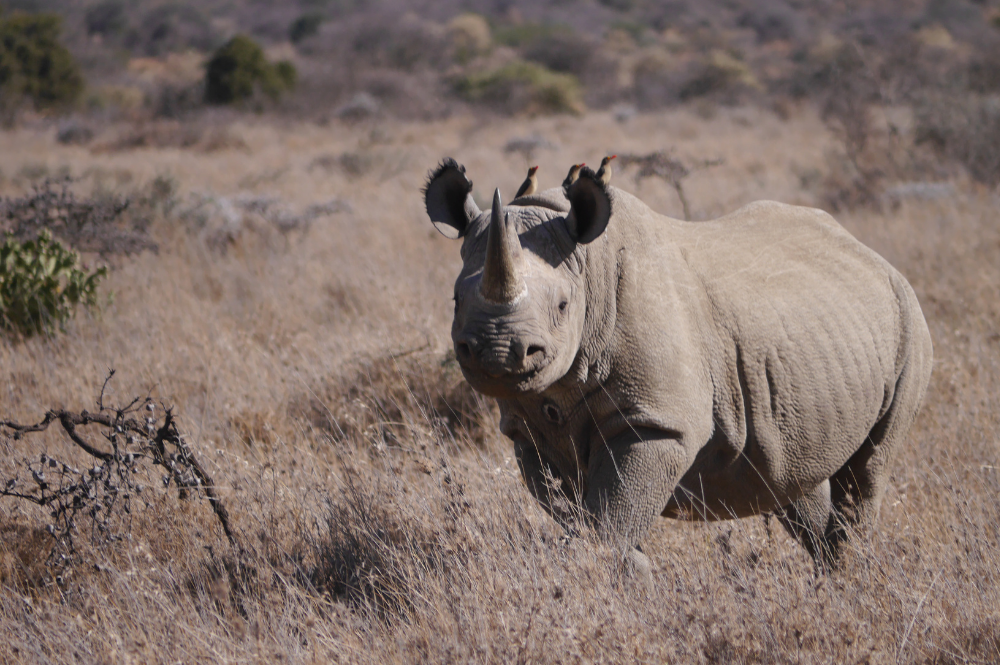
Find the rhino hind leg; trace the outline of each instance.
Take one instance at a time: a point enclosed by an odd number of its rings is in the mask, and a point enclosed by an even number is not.
[[[872,429],[865,441],[844,466],[830,478],[831,501],[836,522],[826,535],[833,562],[837,559],[839,550],[845,540],[853,535],[865,537],[873,530],[878,519],[880,506],[888,483],[891,463],[915,419],[929,381],[931,360],[930,341],[928,336],[920,353],[913,354],[897,380],[892,402],[888,410]]]
[[[830,535],[838,529],[838,523],[833,508],[831,497],[831,485],[829,480],[825,480],[797,500],[777,512],[776,516],[784,528],[804,546],[819,567],[826,569],[834,564],[835,556],[830,543]]]

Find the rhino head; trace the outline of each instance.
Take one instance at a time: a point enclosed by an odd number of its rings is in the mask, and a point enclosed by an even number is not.
[[[584,169],[578,181],[564,191],[552,190],[521,200],[521,205],[503,207],[499,191],[495,190],[491,211],[481,212],[472,198],[472,182],[465,176],[465,168],[449,158],[431,175],[425,191],[426,210],[436,228],[449,238],[462,238],[463,268],[456,281],[452,336],[456,357],[468,382],[479,392],[506,400],[528,393],[540,393],[566,375],[580,350],[586,315],[585,259],[581,247],[603,235],[611,216],[611,199],[607,189],[590,169]]]

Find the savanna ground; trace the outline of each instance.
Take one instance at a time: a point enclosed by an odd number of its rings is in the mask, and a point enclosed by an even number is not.
[[[232,517],[238,545],[228,543],[206,502],[152,483],[121,542],[82,541],[80,561],[57,571],[44,562],[53,545],[44,511],[9,498],[0,501],[0,662],[669,662],[1000,663],[1000,230],[995,193],[957,173],[944,188],[905,187],[880,203],[836,214],[843,225],[900,269],[917,290],[935,342],[934,374],[923,408],[896,462],[876,534],[851,545],[840,572],[817,576],[805,552],[765,517],[712,524],[659,520],[644,547],[655,565],[651,595],[634,595],[618,576],[615,550],[590,534],[568,539],[527,495],[492,404],[469,390],[450,354],[451,283],[459,268],[458,244],[436,234],[426,217],[420,192],[427,170],[448,154],[467,166],[482,207],[496,185],[509,198],[525,174],[525,154],[503,151],[510,139],[538,134],[552,143],[535,150],[543,186],[555,186],[572,162],[596,163],[602,155],[673,148],[679,158],[724,160],[684,181],[694,219],[710,219],[761,197],[819,206],[844,151],[813,110],[804,105],[780,116],[759,108],[737,107],[700,115],[685,108],[615,120],[611,113],[517,120],[463,115],[428,123],[315,124],[228,116],[207,120],[220,141],[183,148],[131,148],[117,138],[130,129],[111,125],[90,147],[59,144],[50,125],[0,132],[4,194],[21,195],[43,174],[71,174],[80,193],[141,191],[157,178],[174,183],[171,204],[158,207],[151,229],[160,249],[116,261],[102,292],[115,295],[99,312],[80,313],[65,335],[0,342],[0,418],[35,423],[51,408],[92,409],[109,367],[117,369],[104,400],[120,404],[147,394],[173,408],[194,452],[214,478]],[[19,440],[0,434],[0,478],[10,477],[42,452],[84,467],[92,462],[54,428]],[[683,214],[675,190],[653,177],[637,184],[630,170],[619,170],[614,182],[668,215]],[[332,202],[318,213],[303,215],[310,205]]]

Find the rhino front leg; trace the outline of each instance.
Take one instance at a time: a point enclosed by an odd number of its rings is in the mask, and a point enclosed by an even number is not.
[[[533,444],[520,438],[514,438],[514,454],[524,481],[531,494],[554,519],[564,528],[572,532],[570,503],[566,494],[569,489],[564,482],[555,466],[543,458]]]
[[[585,505],[600,527],[611,535],[622,539],[627,548],[623,554],[627,570],[647,586],[652,582],[650,560],[638,547],[656,517],[660,515],[666,506],[679,479],[690,464],[690,457],[679,440],[659,430],[638,428],[607,442],[597,441],[591,454]]]

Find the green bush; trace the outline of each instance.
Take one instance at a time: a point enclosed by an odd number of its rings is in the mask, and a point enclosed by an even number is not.
[[[501,44],[519,49],[544,41],[556,35],[561,35],[573,31],[568,26],[548,23],[523,22],[523,23],[500,25],[496,27],[493,32],[494,40]]]
[[[44,229],[35,240],[20,242],[9,235],[0,247],[0,330],[27,337],[39,333],[53,333],[64,328],[66,322],[74,316],[76,308],[80,305],[91,307],[97,304],[97,286],[107,273],[106,267],[100,267],[90,273],[77,267],[79,257],[77,253],[67,249]]]
[[[574,75],[556,73],[538,64],[516,60],[496,70],[473,73],[458,79],[455,83],[456,91],[468,100],[489,105],[497,110],[509,113],[581,113],[584,109],[579,81]]]
[[[83,90],[84,82],[78,66],[69,52],[59,42],[61,19],[53,14],[26,14],[16,13],[6,17],[0,17],[0,97],[8,98],[29,97],[39,109],[66,105],[75,101]]]
[[[218,49],[207,64],[205,98],[207,103],[220,104],[229,104],[251,98],[258,90],[274,100],[284,92],[294,87],[296,80],[296,72],[293,64],[286,61],[273,64],[266,59],[263,49],[250,38],[244,35],[238,35]]]

